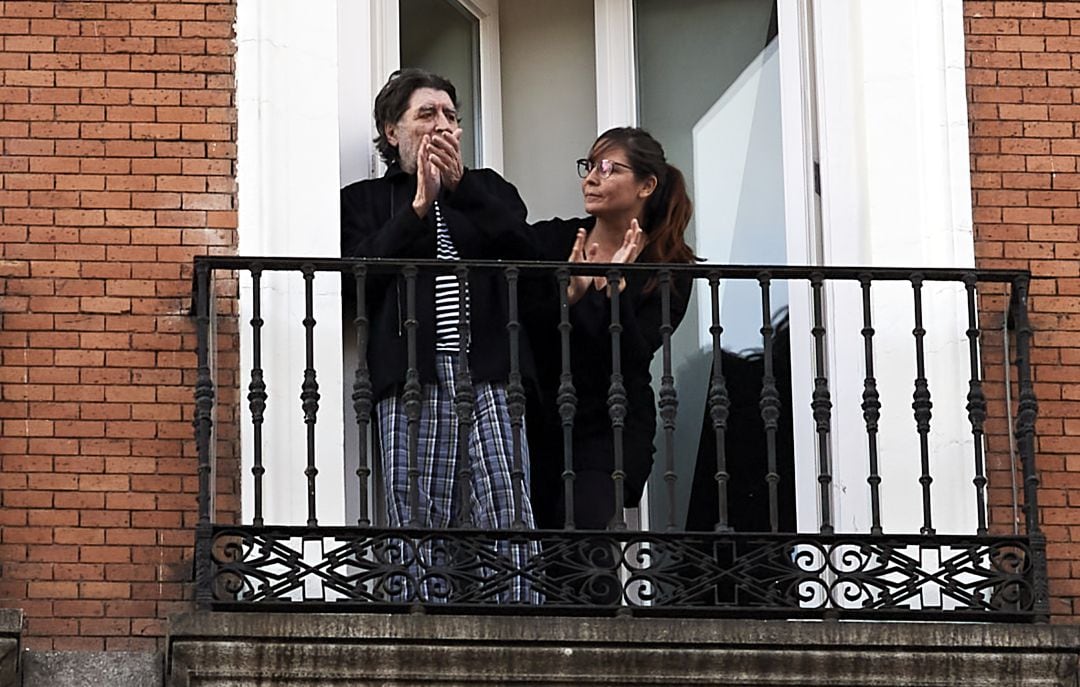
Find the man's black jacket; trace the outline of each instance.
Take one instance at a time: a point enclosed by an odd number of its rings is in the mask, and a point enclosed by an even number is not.
[[[353,183],[341,190],[341,245],[343,257],[402,258],[436,258],[436,233],[433,212],[421,220],[410,207],[416,191],[416,177],[392,166],[382,178]],[[438,200],[461,260],[535,260],[537,256],[525,220],[527,211],[516,189],[491,169],[467,170],[453,193],[444,190]],[[371,325],[368,358],[376,401],[392,393],[404,383],[407,367],[406,290],[403,276],[368,279],[367,284],[367,315]],[[510,370],[507,281],[501,270],[475,270],[470,273],[469,288],[471,328],[469,358],[472,381],[506,381]],[[435,383],[434,359],[435,345],[434,274],[422,274],[416,280],[417,360],[421,383]],[[533,360],[526,333],[519,332],[520,370],[527,379],[533,376]],[[506,222],[507,212],[515,221]]]

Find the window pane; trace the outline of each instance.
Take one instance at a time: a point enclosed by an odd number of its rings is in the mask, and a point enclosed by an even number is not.
[[[457,91],[460,113],[463,118],[462,152],[464,163],[471,167],[477,166],[477,145],[480,119],[479,60],[479,21],[457,3],[450,0],[400,0],[401,66],[422,68],[450,79]]]
[[[635,16],[639,122],[664,145],[669,161],[683,171],[696,206],[689,240],[701,257],[716,263],[769,264],[786,262],[776,4],[759,0],[635,0]],[[711,348],[708,288],[697,288],[687,316],[672,342],[681,413],[676,434],[677,474],[692,475],[694,458],[707,442],[700,431],[710,372]],[[724,349],[737,354],[761,348],[761,299],[757,282],[731,282],[723,286],[721,305]],[[775,283],[770,294],[774,318],[787,306],[787,289],[783,283]],[[690,480],[679,480],[677,513],[684,513],[690,498]],[[736,465],[729,465],[732,475],[731,507],[733,517],[740,506]],[[748,393],[747,418],[757,418],[756,397]],[[753,367],[754,356],[731,356],[732,363]],[[654,512],[665,513],[667,504],[656,502]],[[711,475],[705,483],[714,494],[716,490]],[[662,502],[663,488],[651,491]],[[705,518],[716,516],[713,505]]]

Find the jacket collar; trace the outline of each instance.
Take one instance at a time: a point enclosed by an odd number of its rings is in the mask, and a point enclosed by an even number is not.
[[[395,161],[389,164],[383,176],[388,179],[392,178],[412,176],[403,171],[398,161]]]

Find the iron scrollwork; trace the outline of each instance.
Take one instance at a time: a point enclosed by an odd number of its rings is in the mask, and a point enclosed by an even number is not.
[[[1033,614],[1032,553],[1023,537],[939,537],[933,542],[909,536],[806,535],[490,530],[385,530],[356,527],[218,527],[212,537],[210,581],[213,605],[232,609],[317,603],[338,609],[416,607],[492,612],[495,608],[527,609],[531,612],[631,612],[635,614],[710,615],[740,614],[760,617],[967,618],[1015,620]],[[512,547],[538,548],[540,552],[515,564]],[[526,602],[511,593],[523,585],[536,593]]]

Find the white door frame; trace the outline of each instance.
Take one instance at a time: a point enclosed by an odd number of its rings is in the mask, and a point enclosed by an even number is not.
[[[340,147],[338,126],[337,41],[325,39],[337,33],[337,6],[324,3],[303,5],[286,0],[240,0],[237,9],[237,53],[239,254],[246,256],[339,256],[339,188],[341,172],[336,156]],[[299,396],[305,361],[303,280],[296,274],[266,273],[261,287],[263,330],[262,362],[268,393],[263,429],[264,515],[267,524],[303,524],[307,519],[304,483],[306,432]],[[337,400],[328,401],[342,385],[340,291],[336,275],[318,275],[314,281],[315,331],[315,363],[322,398],[316,424],[317,516],[321,524],[338,524],[344,520],[340,473],[342,461],[342,414]],[[241,272],[239,286],[240,398],[245,400],[252,359],[250,325],[253,303],[250,277]],[[249,404],[240,400],[242,518],[249,523],[253,512],[251,481],[253,435]]]
[[[614,127],[625,126],[636,126],[638,112],[637,103],[634,16],[633,0],[594,0],[596,72],[597,134]]]

